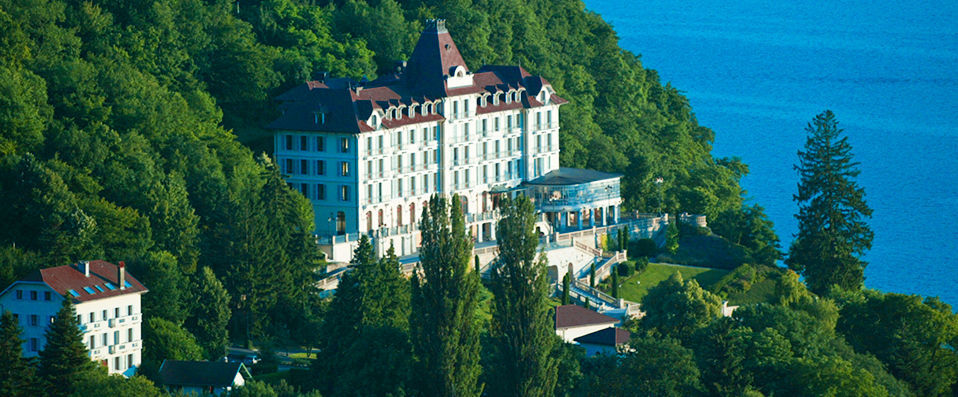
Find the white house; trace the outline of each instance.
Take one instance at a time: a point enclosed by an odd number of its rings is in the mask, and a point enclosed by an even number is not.
[[[474,72],[467,67],[443,20],[429,20],[408,61],[398,62],[396,71],[369,82],[321,76],[277,96],[282,115],[268,126],[274,131],[275,156],[286,181],[312,202],[320,245],[332,262],[348,262],[360,234],[369,234],[380,253],[392,244],[400,256],[414,254],[420,244],[418,220],[431,194],[460,195],[468,228],[478,243],[494,241],[499,196],[531,190],[542,217],[555,230],[581,229],[618,221],[620,175],[559,168],[559,106],[567,103],[544,78],[530,74],[520,66],[485,65]]]
[[[243,363],[235,362],[185,361],[171,360],[164,360],[159,370],[159,383],[172,392],[177,391],[187,395],[197,395],[206,394],[219,395],[245,385],[244,373],[249,378],[249,373]]]
[[[22,337],[25,341],[23,348],[24,356],[34,357],[44,348],[46,327],[53,322],[64,298],[71,299],[75,306],[78,323],[91,359],[106,367],[111,374],[133,375],[141,362],[142,341],[141,326],[142,319],[141,296],[148,290],[131,275],[126,274],[124,262],[119,262],[119,266],[99,260],[38,270],[27,278],[15,282],[0,293],[0,310],[12,312],[23,329]]]
[[[617,354],[617,348],[626,344],[629,340],[631,335],[629,331],[615,327],[610,327],[598,331],[575,338],[574,340],[586,350],[586,356],[588,357],[600,354]]]
[[[615,326],[619,321],[618,319],[572,304],[559,306],[555,308],[555,333],[568,343],[576,343],[577,338],[602,330]]]

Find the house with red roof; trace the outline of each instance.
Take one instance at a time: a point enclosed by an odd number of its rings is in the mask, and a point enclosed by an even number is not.
[[[23,330],[21,338],[25,341],[23,351],[25,356],[34,357],[44,348],[46,331],[49,324],[53,322],[63,299],[70,299],[75,306],[78,323],[91,359],[100,363],[112,374],[133,375],[141,362],[142,342],[141,325],[142,321],[141,296],[149,290],[126,271],[125,264],[121,261],[118,266],[100,259],[38,270],[29,276],[13,283],[0,293],[0,310],[12,312]]]
[[[418,220],[431,194],[459,195],[468,228],[478,243],[495,241],[499,197],[523,193],[536,198],[540,232],[579,230],[618,222],[620,175],[559,167],[559,106],[567,103],[544,77],[533,75],[520,66],[485,65],[473,71],[461,55],[444,20],[428,20],[408,61],[397,62],[396,68],[372,81],[329,77],[324,73],[276,97],[281,115],[267,126],[273,131],[275,158],[288,184],[312,202],[319,245],[331,262],[348,262],[361,233],[370,236],[379,254],[393,245],[400,256],[416,255],[420,242]]]

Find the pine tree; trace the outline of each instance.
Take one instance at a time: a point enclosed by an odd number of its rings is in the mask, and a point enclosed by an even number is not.
[[[203,348],[205,359],[213,361],[224,356],[228,341],[227,327],[231,313],[229,306],[230,296],[210,268],[204,267],[198,274],[198,278],[196,282],[195,295],[197,299],[193,306],[191,315],[186,321],[184,325],[196,338],[199,345]]]
[[[547,273],[547,256],[543,253],[536,258],[536,251],[539,241],[534,226],[536,220],[533,205],[527,197],[520,196],[514,200],[505,197],[501,204],[502,217],[497,224],[497,239],[499,247],[499,259],[492,275],[491,289],[495,297],[492,316],[493,324],[491,332],[494,342],[496,364],[491,367],[491,394],[505,396],[551,396],[556,382],[557,361],[551,356],[556,337],[547,303],[548,294]]]
[[[70,299],[63,299],[63,303],[55,318],[53,323],[49,325],[45,335],[46,343],[44,348],[39,354],[39,366],[38,375],[43,384],[44,394],[51,396],[62,396],[70,394],[78,381],[97,369],[97,365],[90,359],[87,349],[82,340],[82,332],[79,330],[74,307]]]
[[[799,164],[794,167],[800,174],[798,193],[792,197],[799,204],[799,231],[791,246],[786,262],[790,268],[802,274],[810,290],[821,295],[833,284],[845,289],[860,289],[863,285],[866,262],[859,258],[871,247],[873,233],[864,221],[873,213],[864,200],[865,192],[854,179],[859,175],[858,163],[853,161],[850,144],[840,128],[834,114],[827,110],[815,118],[806,128],[808,135],[804,151],[799,151]]]
[[[362,235],[351,264],[354,270],[343,276],[329,312],[323,324],[320,354],[315,362],[313,370],[322,392],[333,395],[395,395],[403,389],[410,364],[410,350],[408,338],[410,303],[409,282],[402,275],[398,258],[392,246],[385,256],[377,260],[369,237]],[[378,380],[373,383],[368,382],[373,376]]]
[[[570,299],[569,297],[570,293],[571,277],[569,272],[566,272],[563,278],[563,283],[561,301],[562,304],[565,305],[569,304]]]
[[[444,197],[435,194],[430,200],[428,208],[424,209],[421,225],[422,240],[420,253],[421,265],[412,282],[412,294],[411,337],[417,362],[413,378],[419,391],[425,395],[466,397],[480,395],[483,388],[478,382],[481,369],[479,362],[479,331],[476,317],[479,283],[478,275],[467,270],[473,246],[471,237],[466,230],[459,195],[453,195],[451,206]]]
[[[29,361],[22,356],[22,346],[24,342],[20,337],[22,331],[16,319],[10,311],[4,311],[0,320],[0,395],[14,397],[35,395],[37,391],[35,387],[34,368]]]

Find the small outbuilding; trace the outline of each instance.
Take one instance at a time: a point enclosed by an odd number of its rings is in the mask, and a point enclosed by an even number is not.
[[[617,354],[617,347],[626,345],[631,337],[630,332],[621,328],[609,327],[574,339],[586,350],[586,356],[592,356],[600,354]]]
[[[243,386],[250,375],[243,363],[239,362],[194,361],[164,360],[159,370],[159,383],[172,392],[177,391],[187,394],[193,394],[200,395],[204,393],[220,396],[223,392],[231,392],[234,388]]]
[[[571,305],[563,305],[555,307],[555,333],[568,343],[575,343],[576,338],[586,335],[608,328],[613,327],[620,321],[616,318],[593,311],[580,306]]]

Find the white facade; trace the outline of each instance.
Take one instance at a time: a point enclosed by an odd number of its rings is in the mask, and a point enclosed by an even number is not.
[[[469,226],[479,242],[495,239],[494,218],[490,193],[492,189],[510,189],[559,167],[558,120],[558,104],[548,104],[535,108],[482,113],[482,93],[447,98],[432,103],[444,120],[387,128],[378,123],[375,131],[356,134],[296,131],[280,131],[275,136],[275,157],[288,183],[312,201],[318,236],[331,242],[358,241],[358,233],[371,233],[378,237],[377,246],[381,251],[393,244],[399,256],[413,253],[419,244],[418,223],[423,207],[433,193],[458,194],[465,199],[464,211]],[[329,252],[333,247],[327,246],[327,253],[335,260],[348,260],[353,247],[343,247],[342,252]],[[383,117],[390,118],[391,109]]]
[[[128,289],[111,282],[102,281],[91,285],[98,285],[105,291],[114,292],[112,296],[81,301],[74,300],[78,323],[91,359],[106,367],[110,374],[132,375],[141,364],[142,338],[141,328],[142,318],[141,296],[146,290],[130,288],[130,293],[115,294],[115,291]],[[64,297],[44,281],[17,281],[0,294],[0,310],[13,312],[23,330],[21,337],[24,341],[23,354],[28,357],[35,357],[45,347],[45,334],[60,308]],[[103,291],[91,289],[95,293],[89,294],[82,287],[74,290],[79,296],[94,295]],[[98,277],[95,273],[88,277]],[[109,289],[107,283],[114,288]],[[73,272],[79,272],[71,267]]]

